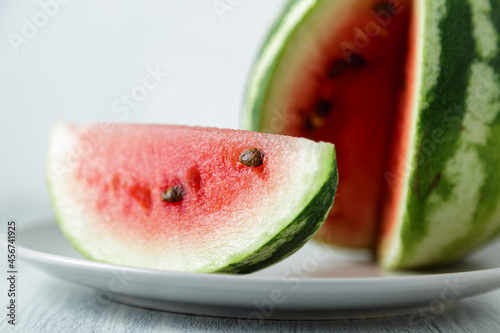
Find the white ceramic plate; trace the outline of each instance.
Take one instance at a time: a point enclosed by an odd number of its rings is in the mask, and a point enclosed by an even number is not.
[[[264,270],[248,275],[199,274],[165,271],[127,267],[90,261],[80,256],[65,239],[53,220],[19,232],[17,244],[21,260],[30,262],[54,277],[77,284],[96,289],[96,301],[111,300],[132,305],[171,312],[216,316],[261,319],[319,319],[374,317],[413,313],[417,315],[425,311],[440,311],[461,299],[487,292],[500,287],[500,242],[494,243],[461,264],[448,267],[439,271],[387,273],[381,270],[371,261],[368,253],[352,253],[331,249],[311,242],[294,255],[278,264]]]

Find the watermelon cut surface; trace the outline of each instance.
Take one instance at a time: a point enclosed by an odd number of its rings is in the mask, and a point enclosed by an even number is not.
[[[165,125],[109,124],[68,125],[60,123],[54,126],[50,141],[47,166],[47,183],[58,222],[64,234],[83,255],[94,260],[131,266],[181,271],[246,273],[267,266],[287,256],[302,246],[322,224],[333,203],[337,184],[337,172],[334,145],[326,143],[317,143],[303,139],[244,131]],[[259,155],[247,154],[240,160],[241,153],[257,149]]]
[[[339,160],[340,182],[335,206],[316,236],[319,240],[339,246],[374,248],[382,265],[387,268],[413,268],[454,262],[500,233],[500,1],[410,0],[377,1],[369,0],[301,0],[288,2],[271,31],[260,53],[248,86],[243,121],[245,129],[303,137],[335,143]]]

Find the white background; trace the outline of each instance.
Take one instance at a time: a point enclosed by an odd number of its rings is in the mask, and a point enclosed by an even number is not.
[[[283,4],[283,0],[192,0],[188,1],[72,0],[58,7],[46,6],[53,16],[44,14],[43,4],[53,3],[57,0],[30,0],[16,1],[0,0],[0,144],[1,150],[0,177],[0,219],[17,218],[21,224],[52,214],[45,183],[45,158],[50,127],[55,121],[80,122],[107,120],[115,121],[182,124],[238,128],[246,81],[257,53],[275,16]],[[170,74],[127,114],[114,112],[113,103],[120,102],[121,94],[130,94],[134,88],[141,85],[148,68],[157,69]],[[25,27],[31,23],[35,25],[35,31]]]

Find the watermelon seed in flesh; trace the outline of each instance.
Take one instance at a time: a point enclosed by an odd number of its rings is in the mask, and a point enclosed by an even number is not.
[[[263,153],[260,149],[256,148],[252,148],[254,149],[249,149],[242,152],[239,157],[239,161],[246,166],[251,167],[258,167],[262,165],[264,161],[264,155]]]
[[[170,202],[177,202],[182,200],[183,198],[184,192],[182,187],[180,186],[174,186],[169,188],[164,192],[162,193],[161,198],[163,201]]]
[[[165,125],[115,124],[105,127],[101,124],[71,125],[58,123],[52,129],[47,162],[47,183],[57,221],[63,233],[80,253],[92,260],[137,267],[194,272],[248,273],[266,267],[290,255],[307,242],[323,223],[333,203],[338,179],[334,146],[329,143],[317,143],[306,139],[237,130]],[[100,142],[88,141],[97,134]],[[84,150],[79,147],[91,147]]]
[[[367,64],[365,58],[358,53],[354,53],[347,58],[348,64],[352,66],[354,70],[366,68]]]

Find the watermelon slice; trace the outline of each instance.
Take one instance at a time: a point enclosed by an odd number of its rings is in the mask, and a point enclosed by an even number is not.
[[[60,228],[77,250],[90,259],[117,264],[179,271],[244,273],[256,270],[276,262],[297,250],[315,233],[326,217],[334,200],[337,184],[337,172],[334,145],[327,143],[316,143],[309,140],[244,131],[164,125],[112,124],[67,125],[60,123],[53,127],[49,148],[47,170],[47,183]]]
[[[412,0],[301,0],[289,2],[272,29],[260,53],[248,86],[243,123],[245,129],[303,137],[335,143],[339,160],[340,182],[336,204],[317,236],[319,240],[340,246],[376,248],[381,265],[387,268],[420,267],[454,262],[500,233],[500,0]]]

